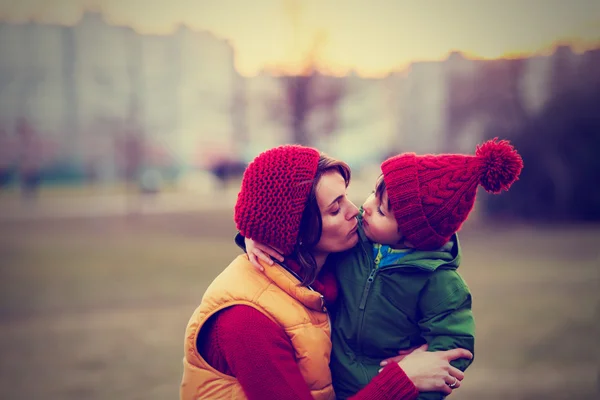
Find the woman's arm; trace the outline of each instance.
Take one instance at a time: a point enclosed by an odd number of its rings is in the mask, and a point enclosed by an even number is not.
[[[393,363],[385,368],[376,376],[360,391],[348,400],[385,400],[389,399],[404,400],[412,400],[418,398],[419,391],[401,368],[398,363]]]
[[[313,400],[310,391],[297,366],[292,345],[284,331],[261,312],[249,306],[235,305],[222,311],[211,318],[207,331],[203,328],[198,341],[198,349],[206,361],[221,372],[237,378],[249,400],[291,399],[296,400]]]
[[[237,305],[221,311],[203,328],[197,344],[200,353],[209,363],[222,372],[236,377],[249,400],[269,400],[273,399],[312,400],[310,392],[298,367],[293,346],[284,331],[261,312],[249,306]],[[415,399],[419,393],[412,382],[398,365],[394,364],[387,367],[362,390],[354,396],[352,400]]]

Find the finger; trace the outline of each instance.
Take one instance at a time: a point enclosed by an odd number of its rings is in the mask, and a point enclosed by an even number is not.
[[[257,259],[254,253],[249,253],[248,256],[249,260],[255,268],[257,268],[259,271],[264,272],[264,268],[260,264]]]
[[[464,373],[460,370],[459,369],[452,366],[450,366],[449,371],[448,371],[451,376],[455,377],[460,381],[462,381],[464,378]]]
[[[455,349],[444,351],[442,355],[446,360],[451,361],[462,358],[470,359],[474,358],[471,352],[465,349],[460,348],[456,348],[458,349]]]
[[[452,391],[460,386],[460,380],[459,380],[454,377],[450,375],[447,375],[444,380],[445,380],[445,382]]]
[[[427,351],[428,345],[424,344],[418,347],[412,347],[408,349],[399,350],[398,353],[399,355],[384,360],[379,364],[382,366],[386,365],[392,362],[397,362],[395,363],[402,361],[404,358],[413,353],[418,353]]]
[[[395,356],[390,358],[384,359],[384,360],[380,362],[380,366],[384,366],[395,362],[396,363],[397,363],[403,360],[407,355],[398,355],[400,356]]]
[[[392,362],[399,362],[403,360],[403,359],[411,354],[416,353],[421,353],[426,351],[428,347],[427,343],[420,346],[408,349],[400,350],[398,351],[399,355],[400,356],[395,356],[384,360],[379,364],[382,366],[386,365]]]
[[[272,259],[266,254],[263,252],[259,250],[255,250],[255,254],[268,265],[272,265],[273,263]]]
[[[413,353],[418,353],[427,351],[428,347],[428,345],[426,344],[424,344],[414,349]]]
[[[253,253],[249,253],[249,259],[253,266],[259,270],[259,271],[264,272],[264,269],[258,260],[256,255]]]
[[[265,253],[274,258],[282,262],[284,261],[284,257],[277,251],[269,246],[265,245],[257,245],[256,247],[258,248]]]
[[[437,390],[435,391],[439,391],[444,393],[447,395],[451,394],[452,392],[452,388],[449,387],[447,383],[443,380],[442,379],[438,385],[437,386]]]
[[[446,375],[444,378],[445,383],[449,386],[452,387],[451,385],[452,385],[458,382],[458,379],[450,375]]]

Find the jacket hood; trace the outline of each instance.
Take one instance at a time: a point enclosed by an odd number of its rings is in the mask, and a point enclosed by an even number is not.
[[[461,250],[457,234],[455,233],[446,244],[436,250],[428,251],[416,250],[408,254],[399,260],[402,261],[396,265],[407,269],[412,267],[432,272],[438,269],[452,269],[456,270],[459,266],[461,261]],[[362,225],[362,207],[358,218],[359,222],[359,227],[358,232],[363,246],[366,245],[369,250],[373,244],[365,235]],[[393,268],[395,265],[388,265],[382,268]]]

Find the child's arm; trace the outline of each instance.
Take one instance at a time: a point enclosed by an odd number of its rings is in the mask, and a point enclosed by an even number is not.
[[[419,301],[419,309],[421,317],[419,321],[422,336],[428,344],[428,351],[436,351],[457,348],[464,348],[474,353],[474,333],[475,329],[473,316],[471,308],[471,295],[466,284],[457,272],[453,270],[439,270],[432,274],[427,286]],[[472,359],[460,359],[450,363],[464,372],[471,363]],[[442,399],[443,395],[436,393],[427,393],[421,395],[418,399]]]
[[[280,253],[271,247],[244,237],[238,232],[235,237],[235,243],[247,253],[250,262],[260,271],[264,271],[264,269],[258,260],[260,259],[268,265],[273,265],[273,262],[271,258],[277,259],[278,261],[283,262],[285,258]]]

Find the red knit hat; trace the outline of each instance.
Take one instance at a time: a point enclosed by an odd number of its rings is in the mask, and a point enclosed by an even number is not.
[[[390,204],[395,216],[400,231],[415,248],[422,250],[431,250],[441,247],[459,230],[473,208],[478,185],[483,186],[486,191],[496,194],[508,189],[518,178],[523,166],[522,158],[508,141],[495,138],[477,147],[475,156],[452,154],[418,156],[412,152],[395,156],[383,162],[381,166]]]
[[[245,171],[235,207],[234,219],[238,230],[244,236],[277,248],[287,255],[291,254],[297,241],[302,215],[308,199],[317,170],[320,154],[316,149],[297,145],[284,145],[266,151],[257,156],[249,165]]]

